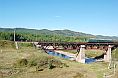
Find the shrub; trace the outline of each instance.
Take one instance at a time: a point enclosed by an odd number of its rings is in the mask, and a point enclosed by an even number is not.
[[[56,59],[52,57],[43,56],[35,59],[34,60],[36,64],[36,69],[37,71],[41,71],[45,69],[45,68],[52,69],[56,67],[62,68],[63,67],[67,67],[67,65],[63,63],[59,60]]]
[[[16,67],[20,67],[25,66],[31,67],[35,66],[36,67],[36,71],[43,71],[45,68],[52,69],[56,67],[60,68],[65,67],[69,67],[64,63],[63,63],[59,60],[58,60],[53,57],[44,56],[41,56],[37,57],[32,57],[27,60],[28,59],[23,59],[17,60],[16,64],[15,65]]]
[[[52,66],[57,67],[62,67],[63,65],[64,64],[60,61],[55,59],[53,59],[50,61],[48,62],[52,64]]]
[[[37,64],[36,60],[30,60],[28,64],[28,66],[32,67],[30,66],[36,66]]]
[[[28,62],[27,59],[21,59],[17,60],[17,62],[15,64],[15,66],[19,67],[23,66],[27,66]]]
[[[53,60],[50,60],[48,64],[48,68],[51,69],[52,69],[56,66],[54,65],[53,64]]]
[[[0,48],[13,48],[14,50],[15,46],[15,45],[13,41],[1,40],[0,41]]]

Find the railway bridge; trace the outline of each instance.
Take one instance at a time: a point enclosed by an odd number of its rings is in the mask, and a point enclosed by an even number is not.
[[[117,47],[118,49],[118,42],[39,42],[38,41],[37,46],[43,49],[44,50],[72,50],[76,49],[79,54],[77,55],[76,60],[76,61],[80,62],[85,63],[85,48],[86,50],[89,49],[97,49],[105,51],[104,52],[104,61],[106,62],[110,62],[111,58],[111,54],[112,50],[116,49]]]

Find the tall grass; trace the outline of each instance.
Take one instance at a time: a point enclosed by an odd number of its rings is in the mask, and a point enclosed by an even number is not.
[[[22,47],[33,47],[33,44],[32,43],[24,42],[18,42],[19,46]]]
[[[0,49],[6,49],[10,48],[15,49],[15,45],[13,41],[1,40],[0,41]]]
[[[100,56],[102,53],[103,55],[103,51],[99,50],[86,50],[85,53],[86,57],[90,58],[93,57]]]
[[[14,67],[17,67],[15,68],[20,67],[25,67],[23,66],[28,67],[34,67],[35,66],[36,67],[36,71],[41,71],[45,69],[46,68],[52,69],[58,67],[56,68],[61,68],[67,66],[65,67],[69,67],[64,63],[63,63],[59,60],[56,59],[52,56],[45,55],[41,54],[43,55],[37,57],[35,56],[30,56],[29,58],[25,58],[17,60],[15,64],[14,63]]]
[[[112,52],[112,59],[118,61],[118,48],[113,51]]]

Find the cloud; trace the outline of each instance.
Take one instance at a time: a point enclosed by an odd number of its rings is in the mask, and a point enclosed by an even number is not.
[[[57,18],[62,17],[60,16],[54,16]]]

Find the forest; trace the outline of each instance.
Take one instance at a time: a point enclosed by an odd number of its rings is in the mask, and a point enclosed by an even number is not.
[[[79,37],[75,36],[77,37],[71,36],[66,36],[55,34],[48,34],[40,33],[34,34],[30,33],[26,33],[22,32],[24,33],[20,32],[16,32],[18,33],[15,33],[15,40],[18,41],[38,41],[53,42],[86,42],[90,39],[87,37],[82,37],[82,36],[80,37],[78,36]],[[14,39],[14,33],[12,32],[0,32],[0,40],[8,40],[13,41]]]
[[[80,32],[77,32],[69,30],[65,29],[67,30],[53,30],[43,29],[39,30],[33,29],[17,28],[0,28],[0,40],[8,40],[13,41],[14,39],[14,30],[15,32],[15,40],[18,41],[38,41],[53,42],[87,42],[91,39],[103,39],[107,40],[107,39],[118,41],[118,37],[114,36],[108,36],[96,35],[88,34]]]

